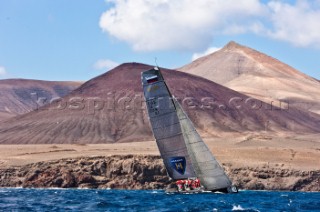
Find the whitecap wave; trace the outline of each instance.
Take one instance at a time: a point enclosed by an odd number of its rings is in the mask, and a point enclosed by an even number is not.
[[[245,209],[240,205],[236,205],[238,206],[234,205],[233,206],[232,211],[244,211]]]
[[[233,205],[232,211],[240,211],[251,210],[259,212],[260,211],[254,208],[253,209],[251,208],[244,208],[240,205]]]

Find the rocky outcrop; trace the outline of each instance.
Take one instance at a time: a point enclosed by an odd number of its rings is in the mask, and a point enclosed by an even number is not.
[[[228,174],[232,179],[233,183],[239,187],[239,188],[251,190],[278,190],[301,191],[320,191],[320,170],[310,171],[304,171],[285,169],[281,168],[259,167],[255,168],[251,167],[235,168],[229,168]]]
[[[165,187],[168,183],[169,179],[166,175],[166,171],[163,165],[161,158],[157,156],[136,156],[129,155],[125,156],[97,157],[69,159],[63,159],[55,161],[41,162],[27,165],[22,167],[0,170],[0,187],[51,187],[72,188],[76,187],[85,188],[107,188],[130,189],[160,189]]]
[[[86,157],[56,160],[57,161],[42,162],[31,164],[25,166],[0,170],[0,187],[37,187],[84,188],[139,189],[163,189],[172,184],[166,173],[162,160],[159,156],[149,156],[128,155],[124,156],[96,157]],[[310,171],[310,172],[276,168],[263,167],[259,168],[246,167],[240,168],[234,168],[229,164],[223,164],[228,174],[232,180],[240,189],[263,190],[281,190],[320,191],[320,170]]]

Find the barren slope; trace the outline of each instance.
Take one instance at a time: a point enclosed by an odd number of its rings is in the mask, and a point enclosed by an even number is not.
[[[15,117],[0,124],[0,143],[12,144],[41,143],[108,143],[117,142],[140,141],[153,139],[142,98],[142,91],[140,79],[140,73],[153,67],[135,63],[123,64],[112,70],[87,82],[59,101],[27,114]],[[181,100],[184,99],[183,106],[187,111],[190,117],[203,135],[219,136],[225,133],[261,133],[286,134],[294,132],[305,133],[312,133],[319,132],[319,116],[312,114],[308,114],[294,110],[280,110],[267,104],[252,100],[248,102],[240,101],[229,101],[234,97],[247,99],[248,97],[208,80],[181,72],[163,69],[163,74],[173,94]]]
[[[48,103],[53,99],[65,96],[73,90],[82,84],[79,82],[65,82],[43,81],[37,80],[15,79],[8,79],[6,80],[0,80],[0,121],[13,117],[17,115],[26,113],[36,109]]]
[[[238,44],[234,42],[231,42],[222,49],[205,57],[200,58],[189,64],[180,68],[178,70],[200,76],[218,83],[240,92],[259,99],[269,103],[273,102],[277,104],[281,101],[289,103],[291,107],[313,112],[320,114],[320,85],[319,81],[302,73],[295,69],[271,57],[252,49]]]

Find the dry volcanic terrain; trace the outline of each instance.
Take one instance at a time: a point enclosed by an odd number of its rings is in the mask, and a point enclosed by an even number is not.
[[[0,151],[0,187],[28,187],[99,188],[136,189],[163,189],[171,185],[172,181],[168,178],[155,141],[138,142],[105,144],[73,144],[11,145],[2,145]],[[308,136],[289,138],[273,137],[267,134],[263,136],[250,137],[246,136],[205,139],[205,141],[217,159],[225,169],[235,185],[242,189],[277,190],[289,190],[320,191],[320,166],[318,158],[320,157],[320,144],[316,136],[312,137]]]
[[[22,114],[35,110],[44,105],[49,103],[54,99],[62,97],[66,95],[81,85],[81,82],[64,82],[44,81],[38,80],[16,79],[8,79],[4,80],[0,80],[0,121]]]
[[[178,69],[178,70],[200,76],[250,96],[275,105],[288,104],[288,107],[313,112],[320,114],[320,84],[318,80],[306,75],[276,59],[250,48],[241,45],[234,42],[230,42],[222,49],[209,55],[202,57]]]
[[[311,110],[301,107],[296,103],[291,108],[291,102],[304,96],[306,101],[318,103],[318,81],[310,78],[275,60],[255,51],[232,42],[220,51],[210,56],[202,58],[178,71],[166,69],[162,69],[163,75],[172,93],[180,102],[213,154],[224,168],[234,184],[243,189],[320,191],[320,141],[320,118],[317,106]],[[150,189],[161,189],[172,186],[172,181],[168,178],[155,141],[152,135],[142,93],[141,72],[153,67],[148,65],[135,63],[126,63],[85,83],[62,98],[28,113],[5,120],[0,124],[0,187],[38,187],[89,188]],[[272,83],[273,87],[266,95],[260,92],[265,82]],[[212,74],[212,66],[220,67],[214,69]],[[209,78],[216,75],[217,79]]]
[[[151,66],[137,63],[125,63],[110,71],[87,82],[66,96],[57,101],[26,114],[15,117],[0,124],[0,144],[51,144],[55,143],[64,144],[104,143],[142,141],[153,139],[142,94],[141,77],[141,72],[152,68]],[[226,134],[235,135],[269,133],[274,135],[283,136],[294,133],[311,134],[320,132],[319,124],[320,115],[297,110],[293,108],[277,107],[247,96],[203,78],[174,70],[162,69],[163,74],[173,95],[177,97],[195,125],[204,137],[222,137]]]

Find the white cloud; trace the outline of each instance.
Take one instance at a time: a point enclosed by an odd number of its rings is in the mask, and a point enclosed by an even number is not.
[[[112,69],[119,65],[120,64],[116,62],[108,59],[101,59],[97,61],[96,61],[94,65],[93,65],[95,69],[99,70],[103,70],[107,71]]]
[[[0,77],[2,77],[6,75],[7,73],[5,67],[1,66],[0,67]]]
[[[197,1],[191,0],[106,0],[111,4],[108,10],[103,13],[100,19],[100,26],[103,31],[116,38],[127,43],[136,51],[177,50],[202,51],[212,44],[215,36],[223,34],[234,35],[252,33],[261,36],[266,36],[274,39],[286,41],[298,46],[306,47],[313,46],[320,47],[320,0],[302,0],[290,1],[268,0],[264,1],[258,0],[201,0]]]
[[[278,1],[272,1],[268,3],[270,11],[270,18],[273,25],[273,29],[267,31],[268,35],[275,39],[277,39],[289,42],[294,45],[304,47],[313,46],[320,47],[320,1],[308,0],[299,0],[293,5],[289,4]]]
[[[114,5],[101,15],[100,26],[103,31],[120,40],[127,42],[132,46],[134,50],[144,51],[176,49],[183,50],[200,50],[205,48],[211,43],[213,35],[222,32],[242,33],[250,29],[251,25],[256,24],[256,21],[251,21],[252,17],[259,16],[264,13],[264,9],[258,0],[201,0],[197,1],[191,0],[108,0]]]
[[[214,47],[209,47],[208,49],[203,52],[199,53],[194,53],[192,56],[192,61],[193,61],[201,57],[208,55],[221,49],[222,48]]]

